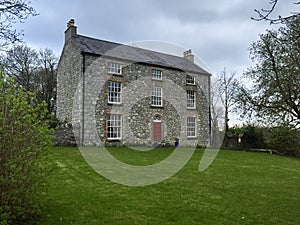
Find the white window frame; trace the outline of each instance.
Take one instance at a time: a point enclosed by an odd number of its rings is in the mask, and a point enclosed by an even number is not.
[[[122,73],[122,65],[118,63],[113,62],[109,62],[108,65],[108,73],[112,74],[116,74],[121,75]]]
[[[122,115],[120,114],[110,114],[108,115],[107,124],[107,139],[110,140],[120,140],[122,137]]]
[[[154,69],[152,69],[152,79],[157,80],[162,80],[162,70]]]
[[[151,105],[153,106],[162,107],[163,103],[163,92],[162,87],[160,87],[152,86],[151,95]]]
[[[195,109],[196,107],[196,91],[188,90],[187,91],[187,108],[190,109]]]
[[[196,117],[187,117],[187,137],[189,138],[193,138],[197,137],[197,124]]]
[[[195,85],[195,77],[190,75],[187,75],[186,78],[186,83],[190,85]]]
[[[120,82],[112,81],[108,81],[107,83],[108,101],[109,104],[121,104],[122,102],[122,83]]]

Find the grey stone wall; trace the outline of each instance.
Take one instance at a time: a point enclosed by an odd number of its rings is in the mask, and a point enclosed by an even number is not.
[[[152,66],[135,63],[131,63],[113,60],[124,65],[122,76],[118,76],[108,75],[105,79],[122,82],[123,94],[122,105],[111,105],[107,104],[107,90],[104,84],[101,91],[97,97],[95,110],[97,125],[97,132],[100,137],[102,142],[108,141],[106,137],[106,121],[109,113],[122,114],[122,122],[123,130],[121,142],[125,144],[153,144],[152,129],[152,125],[153,119],[156,114],[160,115],[162,120],[162,126],[163,139],[173,142],[176,137],[181,139],[180,141],[181,145],[192,145],[196,142],[201,145],[207,145],[209,137],[209,121],[208,100],[209,96],[208,85],[209,76],[204,76],[197,74],[190,74],[196,77],[196,85],[186,85],[186,72],[171,69],[159,68],[163,70],[163,81],[151,80],[151,72]],[[152,86],[158,86],[163,88],[163,107],[155,107],[151,106],[151,99],[150,95]],[[186,138],[186,116],[195,116],[195,113],[197,118],[197,138]],[[178,112],[178,109],[186,108],[186,89],[195,90],[197,93],[197,98],[196,109],[186,110],[184,113]],[[98,72],[100,76],[107,75],[107,65],[109,59],[97,60],[94,66],[99,68]],[[172,84],[181,90],[181,93],[177,93],[173,89]]]
[[[169,68],[161,68],[148,65],[113,59],[88,55],[85,56],[85,85],[84,100],[82,91],[83,87],[83,83],[81,75],[82,71],[82,57],[80,52],[68,42],[64,49],[59,65],[58,78],[57,115],[62,120],[66,119],[72,122],[74,126],[78,128],[75,135],[78,142],[87,145],[99,145],[104,142],[107,142],[107,135],[106,126],[108,115],[114,113],[122,115],[122,139],[120,140],[123,144],[148,145],[153,145],[152,128],[153,119],[156,114],[160,115],[162,122],[162,127],[163,139],[173,142],[175,138],[180,138],[180,145],[185,146],[196,144],[207,145],[209,140],[209,81],[210,77],[206,75],[194,74]],[[107,90],[106,86],[108,80],[112,80],[122,82],[122,104],[118,105],[107,104]],[[163,107],[155,107],[151,106],[151,86],[158,86],[163,88]],[[186,138],[186,116],[196,116],[197,120],[197,138]],[[186,90],[193,90],[197,92],[197,100],[196,109],[187,109],[186,104]],[[123,65],[123,72],[121,76],[108,73],[108,62],[114,61]],[[151,80],[151,68],[156,68],[163,71],[163,80]],[[186,74],[194,75],[196,80],[196,85],[186,85]],[[81,134],[84,128],[84,135]],[[84,109],[82,107],[84,101]]]
[[[74,46],[71,41],[67,41],[65,44],[59,63],[58,67],[57,80],[57,117],[62,121],[71,122],[72,118],[72,113],[74,96],[82,73],[82,57],[80,53],[79,49]]]

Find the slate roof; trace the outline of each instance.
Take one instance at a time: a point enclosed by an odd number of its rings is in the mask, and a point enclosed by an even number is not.
[[[80,35],[75,35],[77,36],[72,36],[72,40],[75,45],[78,46],[81,52],[95,54],[101,56],[106,56],[120,59],[127,60],[138,63],[144,63],[152,65],[160,66],[164,67],[173,68],[185,71],[198,73],[206,75],[211,75],[207,71],[185,58],[181,57],[158,52],[131,46],[121,44],[98,39],[96,39]]]

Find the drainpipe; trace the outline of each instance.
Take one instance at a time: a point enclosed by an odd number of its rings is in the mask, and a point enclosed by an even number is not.
[[[212,146],[212,124],[211,109],[211,76],[209,76],[208,79],[208,98],[209,114],[209,138],[210,142],[209,144],[211,148]]]
[[[86,70],[85,65],[85,59],[86,61],[85,55],[86,54],[82,53],[82,129],[81,136],[82,134],[81,139],[81,145],[84,146],[84,142],[85,136],[84,138],[85,130],[84,132],[85,128],[85,115],[84,117],[85,109],[85,68]]]

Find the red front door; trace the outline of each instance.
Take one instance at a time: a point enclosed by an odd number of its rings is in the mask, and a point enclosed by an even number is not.
[[[161,141],[162,135],[161,127],[161,123],[160,121],[158,122],[154,121],[153,124],[153,140],[156,141]]]

